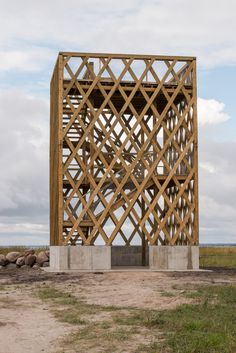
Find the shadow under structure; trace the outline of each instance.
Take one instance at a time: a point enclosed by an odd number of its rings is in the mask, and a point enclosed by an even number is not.
[[[114,266],[146,266],[152,270],[172,269],[179,270],[199,268],[198,241],[198,176],[196,57],[167,56],[59,52],[51,82],[50,133],[50,234],[51,268],[57,270],[109,270]]]

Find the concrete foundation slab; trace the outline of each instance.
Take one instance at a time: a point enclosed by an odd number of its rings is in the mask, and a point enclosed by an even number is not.
[[[107,270],[111,269],[111,246],[50,246],[50,269],[55,271],[66,270],[92,271],[101,270]]]
[[[109,271],[114,268],[126,268],[126,270],[133,267],[134,269],[141,270],[142,255],[140,246],[131,246],[129,247],[123,246],[50,246],[50,271],[84,271],[88,272],[99,271]],[[149,246],[146,252],[146,267],[149,263],[149,270],[156,271],[168,270],[172,271],[199,270],[199,246]]]
[[[149,246],[149,265],[151,270],[199,270],[199,246]]]

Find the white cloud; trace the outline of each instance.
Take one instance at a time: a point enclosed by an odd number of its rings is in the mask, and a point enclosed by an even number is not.
[[[44,245],[48,245],[49,234],[48,231],[43,232],[43,230],[39,232],[37,229],[35,231],[35,225],[29,223],[28,226],[30,227],[30,231],[24,231],[23,229],[23,225],[21,225],[19,229],[15,232],[12,231],[13,227],[11,224],[8,226],[11,227],[5,230],[7,231],[4,231],[0,230],[1,234],[0,246],[10,246],[17,245],[21,246]]]
[[[208,172],[212,174],[216,173],[217,172],[217,168],[211,163],[207,162],[200,162],[199,165],[199,167],[203,169],[203,170]]]
[[[236,3],[232,0],[217,2],[217,7],[214,0],[190,2],[186,0],[172,0],[168,2],[164,0],[152,0],[148,1],[132,0],[128,1],[88,0],[72,0],[66,3],[61,0],[41,0],[40,2],[25,0],[18,1],[14,0],[8,2],[1,0],[0,30],[1,34],[1,47],[8,52],[14,47],[19,58],[19,64],[24,69],[27,62],[30,68],[34,69],[38,67],[37,60],[40,58],[29,55],[26,58],[24,52],[35,46],[43,45],[45,47],[63,50],[90,51],[127,52],[186,55],[196,55],[201,66],[210,67],[217,65],[223,65],[236,64],[235,14],[236,8]],[[10,58],[8,67],[18,68],[16,63]],[[211,14],[214,7],[214,16]]]
[[[34,97],[15,89],[0,90],[0,122],[1,126],[0,135],[0,150],[1,180],[0,187],[1,191],[0,206],[1,211],[12,209],[17,209],[27,207],[31,210],[40,208],[47,209],[48,195],[48,137],[49,115],[48,103],[45,99]]]
[[[220,202],[214,199],[214,194],[212,194],[212,197],[202,195],[200,198],[200,239],[201,243],[236,243],[236,231],[235,233],[236,223],[235,217],[236,211],[236,207],[228,204],[226,198],[222,198]],[[217,182],[216,185],[217,188]]]
[[[22,233],[27,234],[25,233],[33,234],[31,233],[38,234],[45,234],[49,230],[47,225],[42,224],[22,223],[10,224],[12,223],[0,223],[0,233],[16,233],[20,234]]]
[[[202,219],[206,219],[207,221],[211,220],[211,224],[214,223],[214,218],[216,224],[220,221],[227,221],[231,222],[235,217],[235,207],[232,206],[226,203],[223,203],[223,200],[220,202],[214,199],[214,193],[211,197],[209,196],[202,195],[201,198],[201,204],[200,202],[201,209]]]
[[[225,108],[225,104],[214,99],[206,99],[198,98],[198,121],[200,126],[209,125],[214,125],[219,124],[225,122],[230,119],[230,117],[224,110]]]
[[[37,97],[17,89],[0,90],[0,148],[1,152],[0,157],[1,172],[0,179],[0,232],[1,236],[0,241],[0,245],[15,244],[44,244],[48,243],[49,236],[48,229],[48,181],[49,119],[49,106],[48,101],[41,97]]]
[[[42,48],[31,48],[33,49],[17,50],[12,50],[0,51],[0,70],[3,71],[17,70],[33,72],[36,71],[40,71],[50,59],[52,55],[52,51],[48,49]]]
[[[200,208],[200,238],[201,242],[236,242],[236,187],[235,183],[236,177],[236,157],[235,153],[236,147],[236,142],[216,142],[209,139],[207,140],[202,140],[200,133],[199,148],[199,158]]]
[[[13,195],[12,191],[6,188],[6,185],[5,180],[1,180],[0,183],[0,193],[1,197],[0,208],[0,212],[3,210],[8,209],[6,210],[13,209],[17,208],[17,204],[13,201]]]

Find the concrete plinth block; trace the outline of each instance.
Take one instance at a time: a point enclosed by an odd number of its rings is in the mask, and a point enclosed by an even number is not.
[[[111,268],[111,247],[109,246],[91,246],[91,254],[92,266],[92,270],[110,270]]]
[[[58,270],[75,270],[82,271],[111,270],[111,246],[50,246],[50,269],[57,271]]]
[[[69,263],[68,254],[68,247],[66,246],[50,246],[50,268],[57,270],[67,270],[68,268]]]
[[[92,265],[91,250],[91,246],[72,246],[68,248],[69,252],[69,268],[72,270],[92,270]]]
[[[195,270],[199,269],[199,246],[149,246],[149,265],[151,270]]]

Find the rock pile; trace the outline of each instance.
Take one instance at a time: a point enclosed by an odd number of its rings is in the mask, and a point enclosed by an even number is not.
[[[18,252],[14,251],[10,252],[6,255],[2,254],[0,254],[0,269],[3,268],[20,268],[33,267],[31,268],[37,269],[41,267],[48,267],[49,265],[49,259],[50,255],[49,250],[44,251],[40,251],[37,255],[34,249],[29,249],[31,250],[27,250],[23,253]]]

